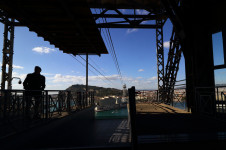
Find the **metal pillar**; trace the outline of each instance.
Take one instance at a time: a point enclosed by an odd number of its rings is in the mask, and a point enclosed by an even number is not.
[[[15,21],[14,19],[4,19],[9,21],[5,22],[4,33],[3,51],[2,68],[2,73],[1,88],[3,91],[6,87],[5,88],[7,82],[7,89],[12,89],[12,83],[11,85],[12,77],[13,59],[13,53],[14,35],[14,25],[13,25]]]
[[[137,148],[138,141],[137,137],[137,133],[136,129],[137,129],[136,121],[137,123],[136,118],[136,105],[135,92],[136,94],[135,90],[136,91],[134,86],[128,89],[129,97],[129,116],[130,124],[131,136],[132,150],[136,150]]]
[[[159,94],[158,101],[160,102],[164,102],[165,96],[164,97],[165,89],[164,72],[164,56],[163,39],[163,20],[156,20],[156,26],[157,24],[156,33],[156,43],[157,59],[157,66],[158,82],[158,88]]]

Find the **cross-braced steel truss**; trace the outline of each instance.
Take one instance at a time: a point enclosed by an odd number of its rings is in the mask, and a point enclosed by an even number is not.
[[[179,65],[181,57],[181,52],[182,52],[180,44],[180,41],[174,29],[173,29],[170,41],[170,45],[169,50],[167,63],[166,67],[165,80],[165,86],[167,94],[167,103],[171,103],[173,99],[174,88],[178,71],[179,69]]]
[[[95,13],[93,15],[94,19],[97,20],[99,19],[99,21],[104,18],[105,19],[111,19],[111,21],[107,22],[97,22],[97,27],[100,28],[137,28],[148,29],[152,28],[154,29],[160,26],[156,25],[158,24],[154,24],[146,21],[149,21],[159,19],[164,19],[166,22],[167,17],[165,13],[155,14],[156,13],[152,10],[145,10],[145,13],[143,14],[137,14],[135,8],[133,14],[124,14],[118,9],[101,9],[101,12],[100,12],[95,9]]]
[[[165,100],[165,89],[164,72],[164,55],[163,38],[163,20],[160,19],[159,21],[157,18],[156,22],[156,26],[157,25],[161,27],[156,28],[156,43],[157,59],[157,69],[158,81],[158,85],[159,97],[158,97],[160,102],[164,102]]]
[[[14,36],[14,24],[15,20],[13,19],[8,18],[6,14],[2,11],[0,9],[0,19],[4,24],[4,33],[3,50],[2,67],[2,73],[1,88],[3,91],[6,87],[6,82],[7,84],[7,88],[10,89],[12,88],[12,83],[11,85],[12,77],[13,59],[13,54]]]

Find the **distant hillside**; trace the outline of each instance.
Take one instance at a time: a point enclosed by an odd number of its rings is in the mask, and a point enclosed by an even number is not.
[[[226,86],[225,82],[224,84],[217,84],[214,86],[217,86],[226,87]]]
[[[91,91],[95,91],[95,96],[101,96],[99,97],[113,95],[119,96],[122,96],[122,90],[117,89],[113,88],[106,88],[94,86],[88,86],[89,90]],[[77,85],[73,85],[67,88],[66,90],[73,91],[85,91],[86,86],[85,85],[75,84]]]

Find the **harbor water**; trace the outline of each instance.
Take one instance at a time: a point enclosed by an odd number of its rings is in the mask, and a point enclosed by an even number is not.
[[[128,112],[127,107],[124,108],[116,109],[104,111],[96,111],[95,114],[95,118],[98,119],[119,119],[128,118]]]
[[[95,114],[95,118],[98,119],[117,119],[128,118],[128,111],[127,107],[123,108],[117,109],[102,111],[96,111]],[[184,110],[185,110],[185,104],[183,103],[174,103],[174,107]]]

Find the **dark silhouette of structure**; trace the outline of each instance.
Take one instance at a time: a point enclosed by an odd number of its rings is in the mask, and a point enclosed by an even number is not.
[[[181,54],[183,54],[185,60],[186,82],[186,106],[191,114],[176,114],[174,110],[168,106],[160,108],[167,111],[171,109],[173,113],[144,113],[136,115],[135,94],[135,86],[129,90],[132,139],[134,150],[138,146],[144,146],[142,139],[143,138],[151,148],[155,142],[159,146],[173,146],[178,143],[181,145],[192,148],[198,144],[207,148],[212,144],[215,146],[225,145],[226,141],[225,118],[226,120],[226,93],[223,91],[218,91],[218,87],[215,86],[215,69],[226,69],[226,27],[225,14],[226,1],[218,0],[199,1],[191,0],[135,0],[131,1],[115,0],[79,0],[75,1],[67,0],[52,1],[48,0],[31,1],[23,0],[17,1],[11,0],[2,0],[0,3],[0,22],[4,23],[3,55],[1,88],[2,92],[1,109],[3,119],[16,118],[12,115],[17,109],[11,99],[17,94],[12,94],[11,86],[13,59],[14,26],[25,26],[57,47],[65,53],[76,55],[99,55],[108,53],[98,28],[129,28],[152,29],[156,29],[157,72],[158,78],[158,90],[156,95],[158,102],[169,104],[173,102],[174,87],[175,85]],[[49,133],[49,137],[53,132],[53,136],[46,138],[43,143],[53,145],[43,145],[43,147],[58,147],[73,146],[85,141],[84,145],[87,146],[87,142],[92,141],[91,136],[87,136],[82,140],[80,132],[93,133],[93,142],[98,135],[96,131],[105,131],[105,125],[97,129],[90,130],[90,121],[85,120],[76,127],[71,122],[65,124]],[[214,65],[213,52],[213,40],[212,36],[216,33],[221,33],[222,37],[224,62],[219,65]],[[164,52],[163,27],[168,18],[172,21],[173,27],[167,64],[164,66]],[[25,94],[29,96],[41,95],[41,92],[33,91],[28,90],[43,90],[44,87],[36,89],[26,83],[32,81],[29,74],[25,81],[26,89]],[[71,101],[72,96],[66,96],[63,98],[55,98],[62,104],[57,111],[61,112],[65,105],[69,113],[71,109]],[[48,119],[51,113],[48,108],[54,103],[48,103],[50,97],[46,91],[45,109],[46,117]],[[78,93],[77,98],[79,102],[78,106],[82,105],[85,97]],[[88,113],[83,113],[79,119],[94,115],[93,110]],[[135,13],[137,9],[142,9],[147,12],[143,14]],[[134,10],[132,14],[123,13],[122,9],[130,11]],[[21,103],[19,100],[16,104],[24,106],[24,95]],[[39,83],[39,78],[34,80],[32,84]],[[16,140],[9,140],[9,145],[16,146],[10,143]],[[58,137],[59,133],[55,131],[61,131],[61,138]],[[43,130],[43,138],[47,135]],[[62,138],[62,134],[69,139]],[[108,41],[112,43],[111,36]],[[5,85],[9,85],[6,91]],[[94,123],[92,127],[98,127]],[[100,12],[93,12],[97,9]],[[105,33],[110,33],[107,29]],[[72,128],[77,130],[72,132]],[[67,143],[71,141],[71,146]],[[76,139],[73,137],[79,135]],[[36,139],[32,140],[37,143]],[[114,123],[110,123],[108,127]],[[140,129],[139,133],[136,129]],[[50,138],[52,142],[48,142]]]

